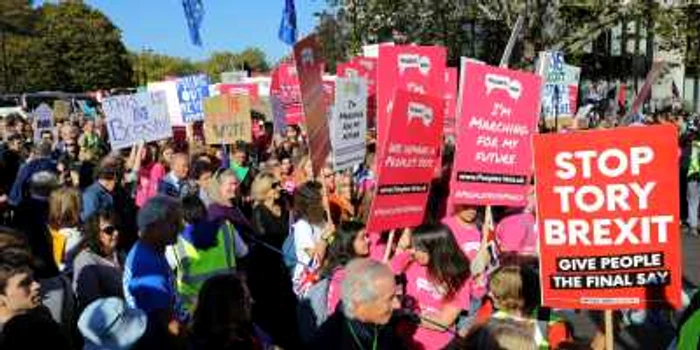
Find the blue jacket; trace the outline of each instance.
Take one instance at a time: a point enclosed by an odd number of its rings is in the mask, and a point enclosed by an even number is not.
[[[43,171],[49,171],[56,173],[57,171],[56,166],[56,162],[48,158],[41,158],[32,160],[21,167],[14,183],[10,191],[9,198],[9,203],[14,206],[18,206],[22,201],[28,197],[29,183],[32,176],[37,173]]]
[[[83,194],[83,206],[81,214],[81,219],[84,223],[93,215],[98,212],[104,210],[113,210],[113,196],[97,181],[86,188]]]

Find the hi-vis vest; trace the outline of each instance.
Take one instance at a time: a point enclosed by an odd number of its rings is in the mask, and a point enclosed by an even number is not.
[[[527,323],[534,325],[534,332],[533,337],[535,341],[537,348],[543,350],[550,350],[549,337],[549,326],[562,320],[550,312],[544,312],[540,313],[540,310],[535,309],[534,315],[535,319],[525,319],[505,313],[501,311],[496,311],[492,316],[492,318],[501,320],[506,319],[510,319]]]
[[[236,267],[235,240],[234,235],[236,231],[235,227],[226,220],[221,226],[217,232],[216,245],[205,250],[197,249],[193,244],[181,237],[179,237],[175,247],[175,254],[178,262],[177,281],[177,290],[188,310],[193,311],[194,305],[198,294],[204,282],[208,279],[217,275],[234,272]]]
[[[700,141],[692,141],[690,161],[689,165],[688,170],[687,176],[690,177],[694,175],[700,175]]]

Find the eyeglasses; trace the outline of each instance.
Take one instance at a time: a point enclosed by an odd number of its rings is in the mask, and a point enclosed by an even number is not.
[[[110,225],[111,226],[106,226],[102,228],[101,227],[101,232],[102,232],[110,236],[114,235],[116,232],[117,231],[115,227]]]

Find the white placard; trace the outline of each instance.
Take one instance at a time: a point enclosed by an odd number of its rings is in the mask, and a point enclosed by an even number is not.
[[[34,117],[34,140],[39,141],[43,132],[48,131],[53,132],[53,112],[51,108],[46,104],[42,103],[35,109],[33,113]]]
[[[110,142],[113,149],[123,149],[137,144],[142,141],[151,142],[172,137],[172,131],[165,92],[160,91],[156,92],[144,92],[131,95],[117,96],[108,98],[103,101],[103,109],[107,117],[106,121]]]
[[[335,103],[332,110],[330,123],[334,170],[339,171],[350,169],[364,161],[365,153],[365,142],[367,123],[367,83],[363,78],[355,77],[342,78],[338,77],[336,81]]]

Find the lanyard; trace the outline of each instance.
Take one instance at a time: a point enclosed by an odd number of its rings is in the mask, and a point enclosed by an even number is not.
[[[361,350],[365,350],[365,349],[361,342],[359,338],[356,334],[352,326],[349,321],[346,320],[346,323],[352,335],[354,340],[358,346]],[[375,325],[374,331],[374,335],[373,339],[372,350],[377,350],[377,342],[378,338],[377,329]]]

